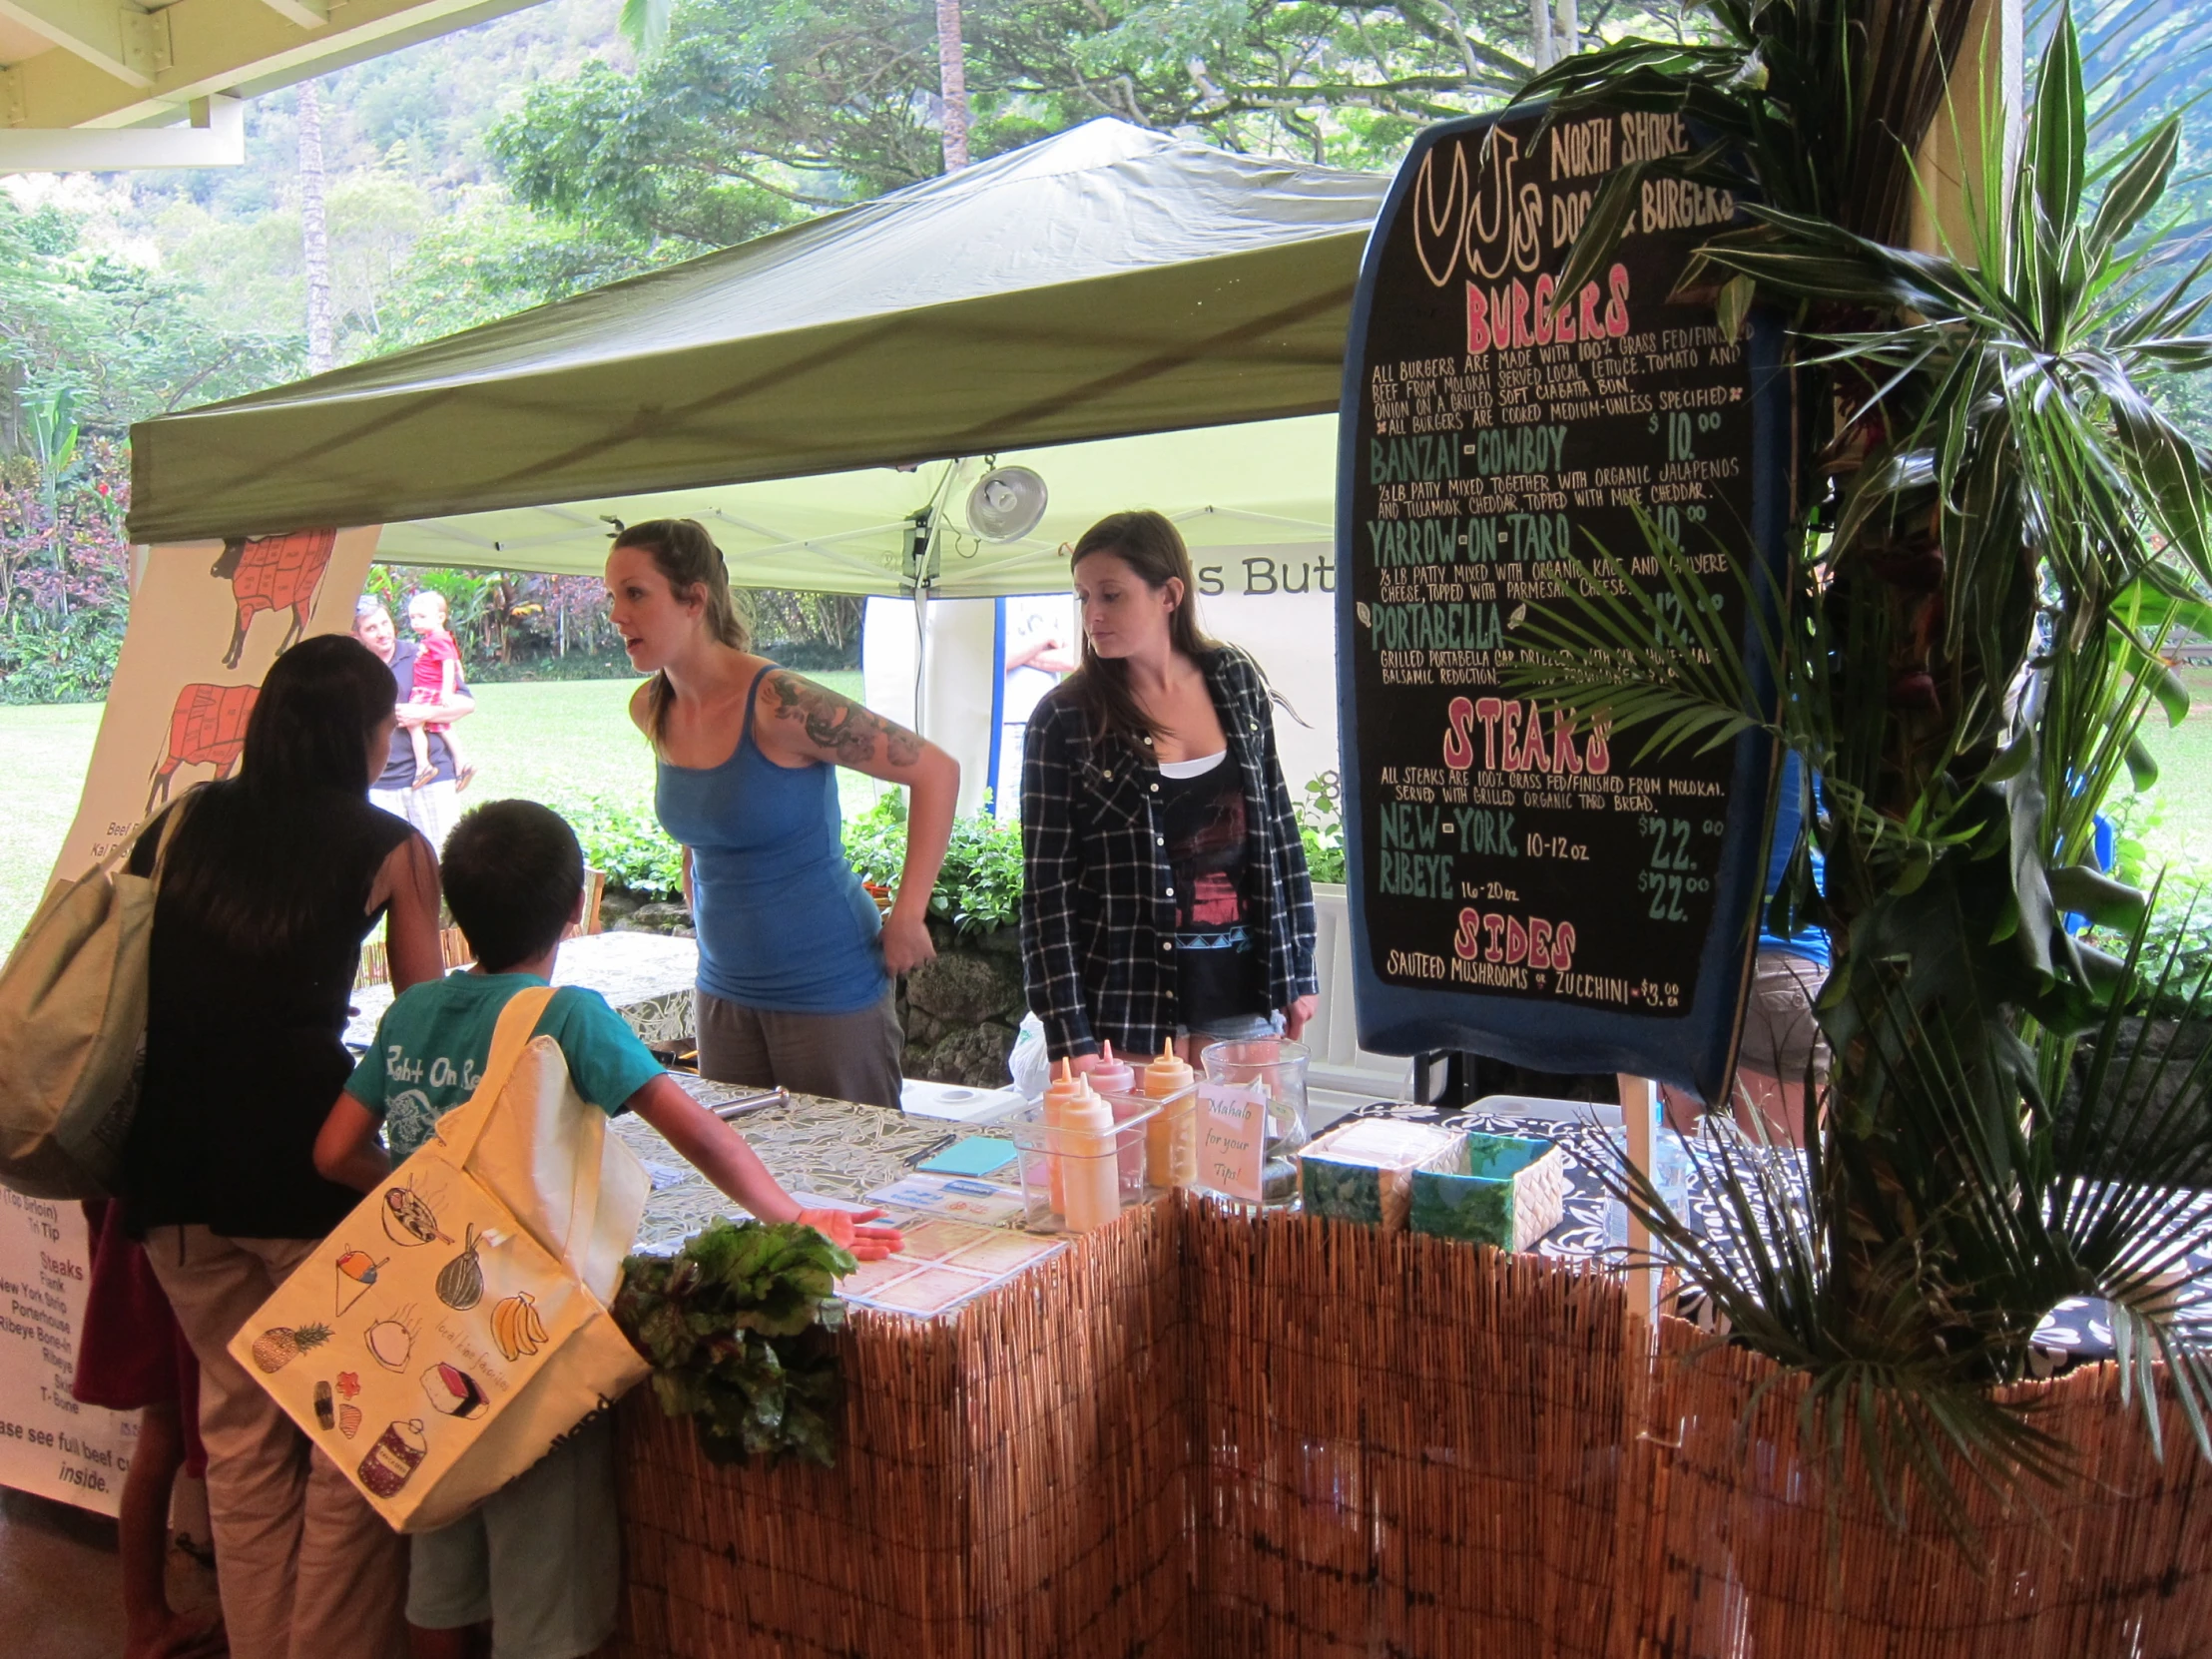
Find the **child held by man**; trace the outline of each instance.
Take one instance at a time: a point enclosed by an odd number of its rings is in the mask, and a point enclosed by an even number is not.
[[[408,623],[419,641],[408,702],[419,705],[435,705],[452,701],[462,692],[458,645],[447,626],[448,609],[443,595],[424,589],[408,600]],[[429,749],[429,735],[434,732],[445,744],[454,768],[456,790],[465,790],[476,770],[466,759],[450,723],[406,727],[416,760],[416,790],[434,782],[438,773]]]
[[[503,800],[466,814],[447,840],[441,866],[448,906],[477,957],[473,967],[404,991],[381,1018],[375,1044],[354,1072],[318,1134],[314,1164],[325,1177],[367,1191],[383,1183],[393,1166],[427,1141],[440,1115],[467,1100],[488,1061],[499,1013],[513,995],[549,982],[562,934],[581,914],[585,870],[578,840],[562,818],[536,803]],[[598,1647],[613,1633],[621,1581],[611,1422],[603,1415],[567,1437],[543,1459],[458,1522],[413,1537],[407,1616],[414,1659],[460,1659],[483,1650],[486,1624],[496,1659],[573,1659]],[[896,1230],[868,1225],[883,1213],[803,1209],[774,1179],[744,1139],[680,1088],[602,996],[584,987],[563,987],[553,994],[534,1030],[558,1042],[577,1094],[612,1114],[634,1110],[717,1187],[761,1221],[808,1223],[863,1260],[880,1259],[902,1247]]]

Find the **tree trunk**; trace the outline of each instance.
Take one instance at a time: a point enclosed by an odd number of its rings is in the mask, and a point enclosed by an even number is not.
[[[298,156],[303,264],[305,273],[307,349],[309,373],[324,372],[334,365],[334,341],[329,273],[329,254],[325,210],[325,183],[319,98],[314,81],[304,81],[298,85]]]
[[[948,174],[969,166],[968,136],[970,113],[965,83],[960,0],[935,0],[942,107],[941,133],[944,168]]]
[[[1538,72],[1550,68],[1554,60],[1552,45],[1552,20],[1549,0],[1529,0],[1531,31],[1531,64]]]
[[[1558,0],[1557,13],[1557,55],[1561,58],[1574,55],[1580,50],[1578,5],[1576,0]]]

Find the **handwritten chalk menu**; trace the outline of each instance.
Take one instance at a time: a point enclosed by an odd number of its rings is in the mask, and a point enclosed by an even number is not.
[[[1339,677],[1361,1044],[1383,1053],[1461,1047],[1554,1071],[1634,1070],[1712,1092],[1729,1064],[1748,963],[1772,746],[1749,739],[1702,756],[1683,751],[1638,758],[1642,734],[1610,729],[1605,717],[1514,695],[1507,673],[1549,615],[1573,619],[1572,589],[1602,576],[1601,546],[1655,593],[1668,587],[1637,514],[1694,560],[1732,633],[1747,638],[1749,606],[1731,569],[1775,568],[1788,524],[1790,410],[1777,324],[1761,318],[1736,338],[1719,328],[1711,297],[1669,302],[1694,250],[1737,215],[1726,193],[1647,177],[1628,234],[1595,278],[1563,294],[1557,276],[1598,188],[1614,168],[1692,147],[1680,119],[1639,113],[1583,117],[1542,134],[1534,112],[1432,128],[1408,155],[1369,247],[1355,310],[1341,415]],[[1686,649],[1678,630],[1654,628],[1649,650]]]

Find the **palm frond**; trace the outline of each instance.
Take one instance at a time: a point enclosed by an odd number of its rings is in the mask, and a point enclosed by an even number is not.
[[[1577,599],[1573,609],[1532,613],[1516,634],[1534,643],[1500,670],[1500,681],[1517,695],[1544,698],[1608,726],[1615,748],[1631,730],[1642,735],[1637,759],[1685,748],[1704,754],[1752,730],[1776,731],[1774,712],[1757,693],[1750,663],[1762,661],[1770,669],[1782,660],[1774,596],[1759,579],[1727,559],[1695,558],[1662,531],[1640,508],[1636,517],[1648,553],[1630,563],[1593,538],[1588,561],[1570,551],[1562,561]],[[1759,643],[1748,653],[1728,622],[1731,615],[1749,619]],[[1728,586],[1708,584],[1699,563],[1720,564]]]

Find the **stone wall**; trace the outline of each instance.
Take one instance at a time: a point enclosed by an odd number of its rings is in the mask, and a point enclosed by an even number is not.
[[[930,926],[938,956],[906,977],[898,995],[898,1012],[907,1038],[902,1068],[906,1076],[975,1087],[1003,1087],[1010,1081],[1006,1063],[1025,1009],[1017,928],[1009,927],[978,935],[957,935],[949,925],[932,920]]]

